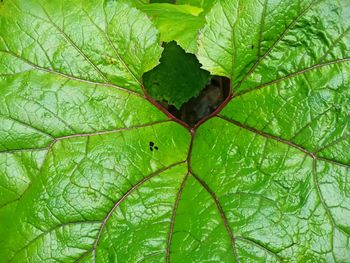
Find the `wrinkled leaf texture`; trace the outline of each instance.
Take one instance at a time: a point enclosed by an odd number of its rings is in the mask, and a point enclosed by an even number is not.
[[[210,74],[226,76],[232,79],[232,97],[222,111],[190,131],[164,114],[144,97],[141,82],[142,74],[156,66],[162,51],[157,23],[140,10],[118,1],[83,0],[4,0],[0,5],[0,255],[1,262],[350,262],[350,122],[349,118],[350,108],[350,1],[343,0],[219,0],[210,8],[214,1],[180,1],[179,4],[193,4],[207,12],[204,28],[200,30],[197,42],[187,44]],[[159,149],[150,152],[150,141]]]

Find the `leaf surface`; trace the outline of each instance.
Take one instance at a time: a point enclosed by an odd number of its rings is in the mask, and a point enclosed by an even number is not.
[[[350,95],[349,91],[350,77],[349,31],[350,3],[346,0],[273,0],[255,0],[179,1],[179,4],[194,5],[185,10],[204,10],[196,19],[204,19],[197,46],[195,34],[200,27],[179,27],[204,68],[214,75],[228,76],[232,81],[232,94],[222,107],[209,118],[190,128],[169,114],[164,114],[141,86],[142,75],[158,65],[162,53],[161,40],[180,41],[177,36],[165,35],[157,16],[163,12],[179,17],[184,7],[165,4],[149,5],[126,1],[4,0],[0,5],[0,259],[5,262],[349,262],[350,254],[350,171]]]
[[[205,24],[205,13],[202,8],[193,5],[184,5],[162,4],[153,3],[155,4],[138,5],[138,8],[145,12],[149,16],[151,17],[155,25],[160,32],[161,41],[170,42],[174,40],[184,49],[188,52],[193,53],[197,50],[197,39],[199,31]]]

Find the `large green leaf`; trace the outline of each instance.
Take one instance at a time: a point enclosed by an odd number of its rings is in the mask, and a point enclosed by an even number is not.
[[[233,93],[223,110],[192,129],[161,112],[147,94],[143,94],[142,75],[157,65],[162,52],[157,22],[138,9],[128,6],[127,1],[99,0],[2,0],[0,6],[0,262],[291,262],[350,262],[350,142],[350,29],[350,4],[348,0],[297,1],[293,0],[218,0],[212,8],[205,7],[203,1],[180,1],[205,9],[207,22],[200,34],[197,58],[212,75],[222,75],[232,78]]]

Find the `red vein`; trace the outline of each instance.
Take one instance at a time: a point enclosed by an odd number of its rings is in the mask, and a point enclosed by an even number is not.
[[[0,114],[0,118],[1,117],[11,120],[20,124],[21,124],[21,125],[36,131],[43,135],[44,135],[53,139],[55,138],[50,134],[36,127],[34,127],[27,123],[17,119],[11,116],[7,116],[2,114]]]
[[[195,130],[194,128],[190,130],[191,135],[191,139],[189,148],[187,158],[186,160],[188,169],[188,173],[192,173],[191,167],[190,162],[191,164],[191,158],[193,147],[195,136]]]
[[[315,1],[316,3],[316,0],[313,0],[292,22],[288,25],[279,37],[273,44],[265,53],[263,56],[258,58],[258,59],[252,67],[239,83],[237,86],[237,90],[241,85],[253,72],[260,63],[260,62],[266,58],[277,45],[284,37],[290,30],[298,21],[304,14],[308,12],[308,11],[312,6]]]
[[[48,149],[48,147],[43,147],[45,148],[35,148],[19,149],[14,149],[4,150],[0,151],[0,154],[5,153],[3,154],[10,153],[24,152],[39,151],[43,151]]]
[[[170,261],[170,248],[173,234],[174,226],[176,215],[177,210],[182,193],[185,186],[190,173],[187,173],[182,182],[177,194],[176,198],[172,215],[171,219],[169,232],[167,241],[166,252],[166,262],[169,263]]]
[[[340,59],[323,63],[316,64],[304,69],[295,72],[275,80],[250,88],[247,89],[237,93],[233,95],[234,98],[237,97],[241,96],[252,91],[261,89],[262,88],[275,84],[284,80],[289,79],[315,69],[327,66],[350,61],[350,58],[342,58],[344,59]]]
[[[261,249],[265,250],[265,251],[273,256],[279,260],[282,260],[282,258],[275,252],[271,250],[266,247],[265,247],[254,240],[250,238],[241,236],[236,237],[236,240],[240,240],[247,243],[251,244]]]
[[[110,87],[120,90],[139,97],[143,97],[142,95],[138,93],[118,86],[111,83],[96,82],[80,78],[60,72],[53,70],[54,69],[45,68],[35,64],[28,60],[10,51],[2,50],[0,50],[0,52],[6,53],[15,57],[21,60],[36,69],[45,72],[61,76],[68,79],[81,82],[95,85],[99,86]]]
[[[280,138],[280,137],[269,134],[256,129],[246,125],[234,120],[228,119],[228,118],[221,115],[217,115],[218,118],[220,118],[241,128],[249,131],[264,137],[270,139],[283,143],[289,146],[297,149],[303,152],[312,158],[315,159],[323,161],[337,165],[342,166],[346,168],[350,168],[350,165],[342,162],[329,159],[324,157],[320,157],[316,155],[316,152],[311,152],[301,146],[294,143],[285,139]]]
[[[232,230],[229,225],[228,221],[221,205],[220,202],[215,194],[205,182],[196,175],[193,172],[192,175],[208,193],[210,194],[214,201],[217,207],[223,222],[230,238],[232,250],[235,258],[238,263],[239,261],[239,259],[235,244],[235,238],[233,234]]]
[[[337,224],[329,208],[326,203],[321,191],[319,184],[317,172],[317,167],[316,158],[313,162],[312,167],[313,180],[315,185],[316,191],[317,196],[318,196],[323,207],[324,208],[329,219],[335,228],[336,228],[347,236],[349,237],[350,235],[349,233],[345,231],[340,227]]]
[[[134,191],[141,185],[155,176],[172,168],[176,166],[186,162],[187,161],[182,161],[173,164],[160,170],[156,171],[156,172],[145,177],[129,189],[115,204],[111,209],[103,220],[100,228],[95,241],[91,250],[92,251],[94,252],[94,262],[96,262],[96,249],[98,245],[101,235],[108,221],[114,212],[125,199]],[[89,250],[87,253],[90,252]]]
[[[8,150],[0,151],[0,155],[2,153],[12,153],[28,151],[36,151],[47,150],[51,147],[57,142],[66,139],[74,138],[79,137],[86,137],[102,135],[107,134],[115,133],[137,129],[138,129],[155,125],[169,122],[172,120],[161,120],[163,121],[159,121],[147,124],[140,125],[129,127],[123,128],[107,131],[103,131],[91,133],[85,133],[69,135],[55,138],[52,142],[51,140],[49,147],[39,148],[18,149],[12,149]]]
[[[171,219],[168,237],[167,241],[166,252],[166,262],[169,263],[170,261],[170,250],[173,233],[175,220],[178,206],[184,188],[186,184],[187,180],[191,173],[190,161],[192,150],[194,138],[195,135],[193,130],[191,133],[191,140],[189,148],[187,157],[185,162],[187,162],[188,171],[182,182],[177,194],[175,202]]]
[[[27,248],[36,241],[45,235],[59,228],[71,225],[80,224],[87,224],[100,223],[100,221],[77,221],[73,222],[68,222],[57,225],[48,230],[43,232],[30,241],[23,247],[17,251],[16,251],[14,255],[10,260],[10,262],[14,260],[17,255],[22,251]]]
[[[338,143],[344,140],[345,139],[350,138],[350,134],[344,134],[346,135],[342,136],[339,138],[324,146],[319,149],[315,152],[315,154],[320,152],[328,148],[333,146]]]
[[[84,133],[69,135],[56,138],[55,141],[59,141],[61,140],[79,137],[88,137],[101,135],[115,133],[132,130],[143,128],[165,123],[170,122],[170,120],[161,120],[163,121],[159,121],[151,123],[140,125],[136,125],[131,127],[127,127],[113,130],[106,131],[102,131],[91,133]]]
[[[287,140],[280,138],[280,137],[269,134],[256,129],[248,126],[237,121],[229,119],[221,115],[216,116],[239,127],[243,129],[247,130],[264,137],[267,138],[272,139],[276,141],[280,142],[297,149],[312,157],[313,158],[315,158],[315,155],[311,152],[298,145],[291,142]]]

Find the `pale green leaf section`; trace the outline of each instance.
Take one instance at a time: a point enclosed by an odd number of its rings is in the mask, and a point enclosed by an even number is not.
[[[207,261],[218,262],[236,262],[235,257],[230,238],[224,225],[219,211],[212,197],[194,177],[190,175],[181,193],[181,201],[177,209],[170,251],[170,262],[203,262]]]
[[[298,145],[319,156],[345,163],[350,163],[349,147],[350,123],[349,113],[350,109],[350,61],[339,61],[334,63],[315,68],[302,74],[283,79],[270,85],[255,89],[247,93],[234,97],[223,111],[221,115],[263,132],[274,135]]]
[[[136,128],[124,131],[86,136],[79,135],[59,140],[50,149],[40,173],[18,202],[16,209],[16,216],[5,228],[12,234],[2,241],[4,252],[0,252],[1,258],[8,259],[13,258],[18,262],[24,261],[28,252],[33,259],[38,258],[42,250],[60,243],[57,237],[42,243],[42,237],[63,225],[79,222],[94,223],[74,233],[75,235],[84,237],[88,235],[89,241],[83,244],[81,249],[72,251],[68,250],[61,251],[57,259],[63,261],[68,257],[76,259],[80,257],[88,256],[90,251],[98,252],[98,240],[108,234],[104,227],[114,211],[120,203],[128,200],[134,202],[134,211],[131,205],[126,207],[131,209],[128,218],[147,224],[162,225],[160,232],[155,231],[152,239],[166,240],[176,194],[182,179],[187,172],[186,161],[190,136],[187,130],[174,123],[170,122],[147,127]],[[147,246],[141,247],[144,241],[141,237],[135,238],[139,241],[134,245],[139,247],[130,257],[146,256],[149,252]],[[131,221],[127,220],[131,237],[137,232],[138,224],[133,227],[130,225]],[[158,146],[158,151],[149,151],[149,141],[153,141]],[[150,203],[146,205],[146,200],[139,202],[148,193]],[[80,246],[79,241],[73,241],[72,246]],[[136,210],[144,206],[145,212]],[[159,212],[159,218],[151,214]],[[0,233],[6,230],[0,225]],[[165,243],[160,241],[161,247],[165,248]],[[65,230],[61,235],[70,235]],[[96,222],[100,224],[96,232]],[[122,246],[128,244],[123,241]],[[148,232],[141,234],[147,236]],[[90,243],[92,235],[94,240]]]
[[[96,250],[96,262],[118,261],[127,262],[164,262],[167,241],[170,223],[173,209],[178,190],[187,172],[187,164],[182,165],[173,167],[166,171],[141,183],[134,191],[130,191],[123,201],[112,211],[112,215],[108,219],[99,239]]]
[[[39,171],[45,156],[46,150],[31,150],[27,151],[8,153],[0,153],[0,208],[20,198],[21,196],[31,184],[31,181],[35,179]]]
[[[130,6],[144,4],[148,1],[78,0],[3,0],[0,4],[0,258],[2,262],[102,262],[164,262],[168,263],[207,262],[350,262],[350,194],[349,51],[350,4],[348,0],[179,0],[178,5],[148,5],[148,14]],[[142,74],[157,65],[162,50],[160,42],[166,38],[180,42],[190,50],[196,50],[197,32],[204,25],[199,37],[198,59],[213,74],[231,77],[234,86],[232,99],[223,111],[190,131],[165,116],[143,96],[140,82]]]
[[[139,8],[151,17],[154,24],[160,32],[161,40],[165,42],[170,42],[174,40],[184,49],[188,52],[193,53],[197,50],[197,41],[199,30],[204,26],[205,22],[204,13],[202,15],[203,9],[194,6],[186,5],[179,5],[167,4],[152,4],[140,5]]]
[[[350,233],[350,227],[348,218],[350,217],[350,198],[349,193],[350,167],[342,167],[335,164],[324,162],[326,161],[320,161],[317,165],[316,169],[319,185],[320,191],[323,196],[324,202],[329,208],[329,212],[334,221],[337,222],[339,229],[345,233]]]
[[[93,1],[83,2],[79,0],[70,1],[66,0],[57,0],[53,1],[37,0],[24,1],[18,0],[6,0],[2,5],[2,10],[0,18],[1,29],[0,46],[0,75],[17,73],[30,68],[88,81],[112,84],[141,93],[140,81],[143,73],[157,65],[162,50],[160,46],[158,33],[146,15],[124,3],[119,3],[115,1]],[[26,64],[19,67],[19,63]]]
[[[248,74],[244,77],[244,81],[241,86],[237,87],[238,92],[249,90],[253,87],[266,84],[278,79],[289,76],[296,73],[301,73],[306,69],[322,66],[324,64],[342,59],[350,60],[350,2],[346,0],[339,0],[335,1],[329,0],[323,0],[319,1],[311,1],[309,5],[302,9],[298,14],[269,49],[261,54],[258,62],[256,62]]]
[[[291,143],[247,129],[238,123],[218,118],[214,118],[201,126],[196,133],[191,159],[192,172],[208,185],[207,190],[215,194],[235,238],[235,246],[239,257],[245,262],[288,262],[292,261],[303,262],[342,262],[349,254],[349,248],[350,226],[349,221],[345,219],[349,210],[348,198],[349,190],[346,184],[349,178],[349,167],[330,160],[323,160],[308,154]]]
[[[0,123],[0,151],[47,147],[51,141],[57,138],[68,135],[120,129],[154,123],[160,121],[166,120],[166,117],[147,101],[141,97],[115,87],[83,82],[39,71],[33,71],[4,77],[0,77],[0,117],[5,120]],[[143,111],[136,111],[139,106]]]
[[[53,229],[46,231],[39,235],[19,251],[15,254],[17,255],[10,261],[20,263],[26,260],[29,262],[73,262],[80,255],[85,252],[94,241],[95,237],[98,232],[100,226],[100,222],[75,222],[63,223],[54,227]]]
[[[272,263],[277,263],[281,262],[280,258],[278,257],[272,252],[266,249],[264,246],[260,245],[252,240],[247,239],[242,237],[238,237],[237,239],[236,237],[236,242],[237,250],[240,256],[240,262],[249,263],[263,263],[267,262]]]
[[[52,136],[31,126],[30,124],[23,122],[12,117],[8,113],[8,116],[4,115],[0,115],[0,152],[6,151],[12,149],[12,150],[25,148],[29,149],[32,147],[38,147],[38,148],[47,146],[52,140]]]
[[[207,24],[200,37],[198,56],[205,68],[213,73],[231,77],[236,90],[244,90],[255,86],[303,69],[325,61],[347,57],[345,50],[348,45],[348,29],[349,3],[345,0],[334,1],[326,0],[317,1],[307,0],[290,1],[286,0],[252,0],[242,1],[218,0],[207,16]],[[243,81],[241,88],[236,88]]]
[[[246,17],[240,11],[254,1],[220,1],[207,17],[209,23],[203,33],[198,54],[203,65],[212,72],[233,78],[233,98],[219,116],[221,120],[215,119],[199,128],[192,155],[192,169],[217,195],[235,237],[237,252],[242,262],[347,262],[349,257],[350,226],[347,217],[349,206],[347,198],[349,191],[347,185],[349,174],[349,135],[350,131],[349,106],[349,45],[348,30],[349,5],[347,1],[329,1],[323,0],[296,5],[298,1],[266,1],[262,3],[260,11],[254,10],[255,14],[266,13],[258,24],[261,28],[259,36],[248,39],[239,35],[240,29],[248,37],[256,33],[250,20],[253,16]],[[228,26],[220,31],[219,22],[224,17]],[[282,20],[278,15],[294,10]],[[198,160],[204,160],[212,165],[206,167]],[[231,15],[219,16],[230,9]],[[252,47],[243,51],[242,44]],[[281,12],[273,11],[282,7],[286,10]],[[251,31],[245,29],[246,24],[252,27]],[[214,43],[218,43],[219,47],[214,49]],[[273,25],[269,22],[275,16]],[[278,2],[279,7],[271,7]]]
[[[181,5],[189,5],[198,7],[202,8],[204,13],[207,13],[209,11],[216,1],[217,0],[177,0],[176,3],[176,4]]]
[[[317,1],[307,0],[290,1],[286,0],[273,1],[269,0],[257,0],[239,1],[219,0],[207,16],[207,24],[200,35],[198,57],[204,68],[215,74],[231,77],[233,82],[233,93],[240,93],[248,91],[258,86],[271,84],[275,80],[294,74],[298,74],[310,68],[321,66],[326,63],[342,59],[349,59],[350,36],[349,31],[350,23],[348,18],[350,14],[350,3],[345,0],[334,1],[328,0]]]

